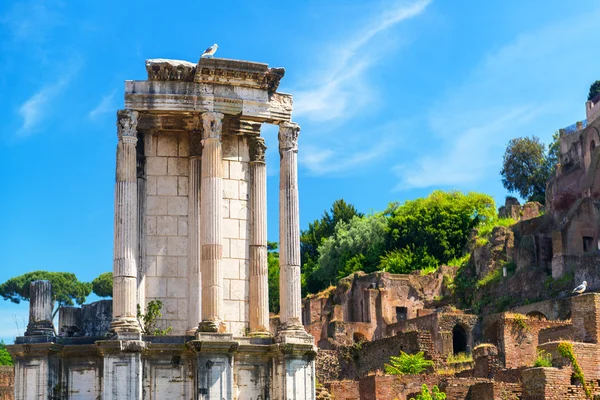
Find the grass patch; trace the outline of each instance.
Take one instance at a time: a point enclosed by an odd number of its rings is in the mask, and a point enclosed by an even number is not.
[[[447,363],[450,364],[473,362],[473,358],[471,353],[461,352],[457,354],[452,354],[448,355],[447,359]]]
[[[571,362],[574,373],[573,372],[574,378],[578,380],[582,386],[585,392],[587,398],[592,399],[592,390],[587,384],[582,370],[578,363],[576,358],[573,352],[573,347],[571,343],[567,342],[560,342],[557,349],[560,354]]]
[[[458,258],[456,257],[447,262],[448,267],[449,266],[457,267],[461,267],[467,264],[470,258],[470,252],[462,257]]]
[[[421,276],[431,275],[431,274],[435,273],[438,269],[438,267],[436,266],[431,266],[419,270]]]
[[[502,272],[499,268],[489,272],[489,273],[481,279],[477,281],[476,286],[477,290],[488,285],[492,283],[500,281],[502,277]]]

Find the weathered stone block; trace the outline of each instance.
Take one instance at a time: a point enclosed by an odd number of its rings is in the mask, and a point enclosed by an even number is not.
[[[239,272],[239,260],[235,259],[228,258],[224,258],[221,262],[223,273],[223,279],[240,279]]]
[[[178,143],[176,135],[162,133],[158,135],[158,139],[157,156],[178,156]]]
[[[188,234],[188,217],[178,217],[177,228],[177,234],[181,236],[187,236]]]
[[[157,216],[156,219],[156,231],[158,235],[172,236],[176,236],[178,233],[178,217],[172,216]]]
[[[237,180],[224,179],[223,182],[223,197],[226,198],[235,199],[239,199],[239,184]]]
[[[176,196],[178,193],[178,184],[177,177],[167,176],[158,176],[157,179],[157,195],[163,195]]]
[[[168,175],[175,176],[187,176],[189,173],[189,163],[188,159],[184,158],[174,158],[168,157]]]
[[[146,211],[147,215],[167,215],[167,198],[159,196],[149,196],[146,198],[147,202],[146,207]]]
[[[187,298],[187,288],[188,284],[186,278],[167,278],[167,297],[183,298]]]
[[[222,229],[222,234],[224,238],[229,238],[238,239],[239,237],[239,220],[225,219],[223,220]]]
[[[178,177],[178,195],[181,196],[188,196],[189,190],[189,181],[188,177],[180,177],[182,176]]]
[[[160,277],[174,276],[178,276],[178,258],[171,256],[156,256],[156,275]]]
[[[167,200],[167,215],[187,215],[188,211],[188,197],[168,197]]]
[[[146,254],[151,256],[154,255],[167,255],[167,238],[163,236],[147,236],[146,244]]]
[[[229,179],[240,180],[248,180],[248,163],[231,161],[229,163]]]
[[[223,300],[223,313],[225,321],[240,321],[240,302],[238,301],[227,300]]]
[[[188,251],[188,241],[187,237],[179,236],[171,236],[167,238],[167,254],[174,256],[186,256]]]
[[[161,176],[167,174],[167,158],[163,157],[147,157],[146,162],[146,175],[154,175]]]
[[[151,277],[147,276],[146,279],[146,295],[148,301],[154,298],[163,298],[167,296],[167,281],[162,277]]]
[[[236,239],[230,239],[230,257],[240,259],[248,259],[249,255],[249,251],[248,246],[246,240]]]

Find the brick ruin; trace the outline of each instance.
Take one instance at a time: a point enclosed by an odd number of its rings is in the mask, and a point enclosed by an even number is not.
[[[324,385],[319,398],[334,398],[338,400],[379,399],[409,399],[419,393],[422,384],[437,385],[452,399],[502,400],[509,399],[533,400],[587,399],[586,393],[575,375],[575,366],[557,350],[560,343],[570,343],[574,357],[594,398],[600,398],[600,293],[590,293],[600,289],[600,189],[600,108],[600,96],[586,104],[587,120],[560,131],[560,161],[555,174],[548,182],[545,207],[538,203],[519,204],[517,199],[509,197],[499,211],[499,217],[513,219],[517,223],[510,227],[495,227],[486,245],[475,245],[475,239],[466,246],[471,255],[468,266],[475,281],[499,270],[503,280],[474,292],[474,300],[481,305],[480,312],[458,311],[443,299],[449,294],[445,279],[454,277],[457,269],[443,266],[432,275],[375,273],[367,275],[359,273],[343,279],[334,287],[303,299],[303,323],[319,348],[316,362],[317,380]],[[387,376],[383,374],[385,363],[400,351],[413,354],[422,351],[436,366],[424,375]],[[551,354],[553,367],[533,367],[539,349]],[[570,290],[584,280],[588,282],[588,291],[582,295],[571,295]],[[463,352],[472,354],[472,360],[454,362],[449,356]],[[507,272],[508,265],[515,271]]]
[[[14,399],[235,399],[239,400],[276,399],[310,400],[315,398],[315,345],[301,324],[299,215],[297,165],[299,125],[291,121],[292,95],[276,92],[285,70],[253,62],[201,57],[198,63],[159,59],[146,61],[147,80],[125,82],[125,109],[117,112],[117,135],[113,285],[113,300],[84,306],[60,308],[58,336],[53,325],[50,281],[32,282],[29,323],[25,335],[7,347],[15,360]],[[270,332],[268,306],[265,142],[260,133],[263,122],[279,126],[280,182],[279,186],[281,306],[280,323],[276,332]],[[161,300],[163,307],[159,328],[173,328],[168,336],[156,336],[143,332],[137,317],[138,307],[143,314],[149,301]]]

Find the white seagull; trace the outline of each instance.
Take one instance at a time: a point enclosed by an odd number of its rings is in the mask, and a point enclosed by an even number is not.
[[[211,47],[207,48],[201,56],[201,58],[213,58],[213,57],[216,52],[218,48],[218,46],[217,44],[213,44]]]
[[[575,288],[572,292],[573,293],[581,294],[582,293],[586,290],[587,284],[587,282],[585,281],[583,281],[582,284]]]

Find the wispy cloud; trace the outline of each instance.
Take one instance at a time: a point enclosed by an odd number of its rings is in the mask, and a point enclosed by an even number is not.
[[[434,101],[424,117],[424,135],[429,135],[427,145],[416,150],[411,161],[392,167],[399,180],[396,189],[401,190],[407,189],[446,186],[454,187],[488,183],[491,177],[498,176],[502,154],[507,143],[512,138],[535,134],[545,140],[557,129],[585,116],[583,105],[587,81],[596,71],[584,61],[583,55],[596,41],[589,34],[600,15],[600,11],[592,11],[573,20],[557,22],[532,32],[525,33],[503,47],[486,55],[473,69],[466,80],[450,87]],[[573,78],[573,68],[577,68],[579,76]],[[570,80],[562,79],[569,74]],[[573,86],[575,81],[582,86]]]
[[[99,103],[94,109],[89,112],[88,116],[90,119],[94,119],[103,114],[109,113],[117,108],[114,103],[114,99],[116,94],[116,90],[113,90],[111,93],[103,97]]]
[[[39,43],[49,41],[48,32],[57,27],[65,24],[65,19],[59,11],[63,6],[63,3],[59,1],[50,0],[46,1],[39,1],[19,2],[14,4],[11,8],[4,16],[0,17],[0,24],[4,25],[10,34],[5,38],[17,42],[35,42]]]
[[[305,89],[295,90],[295,100],[294,107],[296,116],[304,117],[314,120],[333,120],[349,115],[348,110],[351,104],[357,106],[369,101],[369,92],[366,82],[366,72],[373,66],[377,59],[376,54],[382,45],[373,40],[377,35],[393,27],[401,22],[419,15],[425,10],[431,0],[420,0],[412,3],[401,2],[389,11],[383,12],[376,18],[364,25],[356,36],[330,46],[337,51],[328,52],[330,58],[322,61],[327,67],[324,74],[316,86]],[[360,92],[360,96],[355,95]]]
[[[17,134],[22,137],[28,136],[35,132],[39,125],[48,115],[52,111],[51,101],[60,95],[80,69],[82,65],[82,60],[77,57],[73,57],[66,65],[64,70],[55,82],[48,83],[43,86],[23,103],[19,106],[18,113],[22,119],[22,124]]]
[[[390,137],[384,137],[377,140],[373,146],[359,149],[354,148],[342,149],[337,151],[312,145],[304,146],[299,156],[301,164],[313,175],[322,175],[334,173],[346,172],[354,169],[358,166],[367,164],[381,157],[395,148],[399,144],[393,142]]]

